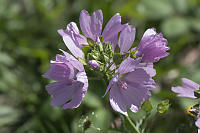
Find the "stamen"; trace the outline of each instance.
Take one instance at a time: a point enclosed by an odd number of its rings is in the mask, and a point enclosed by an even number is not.
[[[127,90],[128,86],[126,82],[124,81],[119,81],[119,87],[125,90]]]

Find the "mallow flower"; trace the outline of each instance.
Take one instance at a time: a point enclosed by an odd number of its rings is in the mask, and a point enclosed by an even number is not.
[[[110,92],[110,103],[112,107],[115,111],[119,112],[125,115],[128,115],[126,107],[131,108],[129,109],[133,112],[137,112],[141,107],[141,103],[148,99],[151,95],[150,90],[154,89],[155,87],[155,83],[153,79],[152,78],[155,74],[155,70],[152,68],[144,69],[145,66],[139,65],[141,59],[139,58],[135,59],[135,60],[129,57],[127,57],[120,65],[116,72],[115,76],[110,81],[105,94],[104,96],[106,95],[109,90]],[[151,71],[152,72],[147,72],[147,71]]]
[[[87,38],[89,38],[93,40],[94,42],[98,42],[100,41],[100,37],[103,36],[103,42],[105,43],[109,42],[112,43],[114,49],[115,45],[116,47],[117,41],[118,33],[123,29],[125,25],[122,25],[121,22],[121,17],[118,13],[113,16],[106,25],[102,33],[103,15],[103,14],[101,10],[94,11],[91,17],[88,12],[86,10],[82,10],[80,14],[79,20],[81,29],[83,33],[86,36],[81,35],[76,24],[74,22],[70,22],[65,30],[61,29],[58,30],[58,32],[63,38],[65,44],[73,55],[77,58],[79,58],[77,57],[83,58],[83,54],[84,55],[81,49],[82,46],[84,45],[88,45]]]
[[[176,96],[180,97],[184,97],[193,98],[193,99],[197,98],[194,94],[194,92],[200,89],[200,85],[186,78],[182,78],[182,84],[183,84],[182,86],[172,87],[172,91],[176,93],[178,93],[178,95]],[[198,133],[200,133],[200,104],[199,107],[197,109],[189,108],[188,112],[190,113],[191,112],[198,112],[196,116],[196,120],[197,119],[195,123],[195,124],[198,128]]]
[[[56,55],[56,60],[50,62],[50,67],[47,71],[43,76],[44,77],[56,81],[47,85],[46,84],[46,89],[49,94],[53,96],[51,103],[52,106],[58,106],[63,105],[62,108],[65,109],[71,109],[76,108],[80,105],[88,87],[88,81],[83,65],[76,59],[71,55],[62,50],[60,50],[64,53],[64,57],[63,55]]]
[[[169,55],[169,53],[165,51],[169,50],[169,47],[167,47],[167,41],[163,36],[161,33],[156,33],[156,30],[153,28],[149,29],[147,29],[144,34],[137,48],[138,50],[136,54],[142,56],[142,61],[145,62],[156,62],[160,60],[160,59],[165,57]]]

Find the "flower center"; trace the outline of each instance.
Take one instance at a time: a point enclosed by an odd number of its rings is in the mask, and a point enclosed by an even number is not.
[[[119,81],[120,83],[119,82],[119,87],[125,90],[129,89],[128,88],[128,86],[126,82],[124,81]]]

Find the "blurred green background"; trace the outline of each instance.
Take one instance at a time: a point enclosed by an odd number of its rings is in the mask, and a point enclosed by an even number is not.
[[[56,31],[61,28],[65,28],[66,24],[74,20],[79,27],[79,14],[82,9],[86,9],[91,13],[98,9],[102,9],[104,16],[104,25],[115,13],[119,12],[122,17],[122,23],[128,23],[136,26],[137,32],[136,40],[134,44],[138,44],[144,31],[148,28],[155,27],[158,32],[162,32],[167,39],[170,47],[170,56],[161,60],[154,65],[157,70],[157,76],[154,78],[157,84],[157,89],[150,100],[155,105],[163,99],[170,99],[171,106],[167,113],[162,115],[158,115],[154,118],[148,120],[152,123],[148,125],[150,129],[150,133],[189,133],[198,132],[192,121],[192,118],[185,113],[186,108],[190,105],[194,105],[195,101],[183,98],[176,98],[174,93],[170,91],[171,86],[180,85],[182,76],[188,78],[200,84],[200,1],[198,0],[0,0],[0,133],[79,133],[83,124],[83,120],[91,119],[94,126],[87,131],[88,133],[103,132],[117,133],[111,129],[114,122],[120,127],[120,115],[112,110],[109,103],[108,96],[102,98],[106,88],[102,81],[91,81],[88,91],[82,103],[77,109],[71,110],[63,110],[59,107],[54,107],[50,106],[50,97],[45,90],[45,86],[49,81],[41,76],[49,67],[49,61],[55,59],[55,55],[61,52],[57,49],[61,48],[67,50],[61,38]],[[102,129],[99,132],[98,128]]]

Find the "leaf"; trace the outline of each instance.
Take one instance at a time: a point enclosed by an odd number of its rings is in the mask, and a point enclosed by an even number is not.
[[[151,102],[148,100],[146,100],[142,105],[142,109],[147,112],[150,112],[153,108]]]

